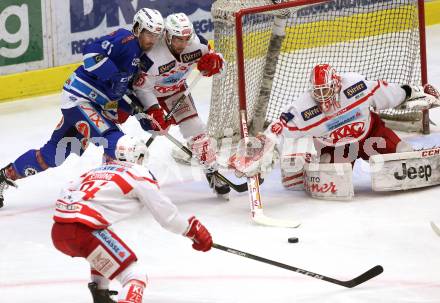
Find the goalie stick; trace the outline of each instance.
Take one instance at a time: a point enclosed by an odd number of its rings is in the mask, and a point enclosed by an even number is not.
[[[383,268],[381,265],[377,265],[358,276],[352,279],[347,281],[343,281],[339,280],[319,274],[299,268],[275,261],[258,256],[231,248],[219,244],[213,243],[212,247],[233,254],[244,257],[275,266],[299,273],[317,279],[322,280],[348,288],[352,288],[369,280],[377,276],[383,272]]]
[[[170,119],[172,114],[177,111],[181,103],[189,94],[202,77],[202,73],[198,73],[198,74],[188,87],[184,93],[177,101],[173,106],[170,111],[165,118],[166,120]],[[213,174],[227,184],[233,189],[238,192],[244,192],[248,190],[248,187],[246,183],[240,184],[236,184],[231,181],[217,171]],[[192,152],[185,146],[176,139],[167,133],[165,136],[171,141],[175,144],[183,151],[192,157]],[[133,109],[138,114],[141,110],[140,106],[134,103],[129,96],[125,95],[124,94],[123,98]],[[147,141],[146,144],[147,148],[152,144],[156,136],[153,133]]]

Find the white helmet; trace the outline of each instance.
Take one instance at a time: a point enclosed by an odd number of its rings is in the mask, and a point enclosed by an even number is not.
[[[133,22],[133,32],[137,37],[144,29],[154,34],[162,35],[164,28],[164,21],[162,16],[160,12],[154,9],[142,8],[134,15]],[[135,30],[136,26],[138,28]]]
[[[194,36],[194,30],[193,25],[186,14],[182,13],[175,13],[177,14],[172,14],[167,17],[165,21],[165,27],[167,38],[167,42],[170,43],[173,36],[182,37],[190,36],[189,42],[191,42]]]
[[[134,163],[141,165],[143,161],[148,155],[148,149],[146,145],[146,141],[142,139],[133,136],[123,135],[117,142],[117,147],[116,145],[115,155],[117,160],[129,162]]]
[[[311,85],[311,94],[314,100],[320,104],[322,110],[327,111],[332,107],[339,107],[338,94],[341,88],[341,80],[340,76],[332,66],[328,64],[317,64],[313,69],[311,73],[310,79]]]

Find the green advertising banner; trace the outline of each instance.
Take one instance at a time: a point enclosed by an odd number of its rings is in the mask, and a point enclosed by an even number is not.
[[[43,46],[42,13],[42,9],[41,0],[0,0],[0,67],[3,66],[16,64],[43,60],[44,53]]]

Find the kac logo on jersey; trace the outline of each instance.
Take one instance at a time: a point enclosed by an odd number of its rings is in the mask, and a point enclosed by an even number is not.
[[[367,89],[367,87],[364,81],[360,81],[356,83],[343,91],[346,97],[349,98],[353,97],[354,96]]]
[[[321,114],[322,113],[319,107],[319,106],[316,105],[302,112],[301,113],[302,116],[304,120],[305,121],[309,120]]]
[[[183,64],[184,63],[186,63],[194,61],[202,56],[202,52],[200,49],[190,53],[184,54],[181,56]]]
[[[159,66],[158,70],[160,75],[161,74],[162,74],[167,72],[174,68],[176,64],[176,61],[174,60],[170,62],[161,66]]]

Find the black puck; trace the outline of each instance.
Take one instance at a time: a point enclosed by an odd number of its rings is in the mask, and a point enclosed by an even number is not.
[[[299,241],[300,240],[296,237],[291,237],[289,238],[288,239],[288,243],[298,243]]]

